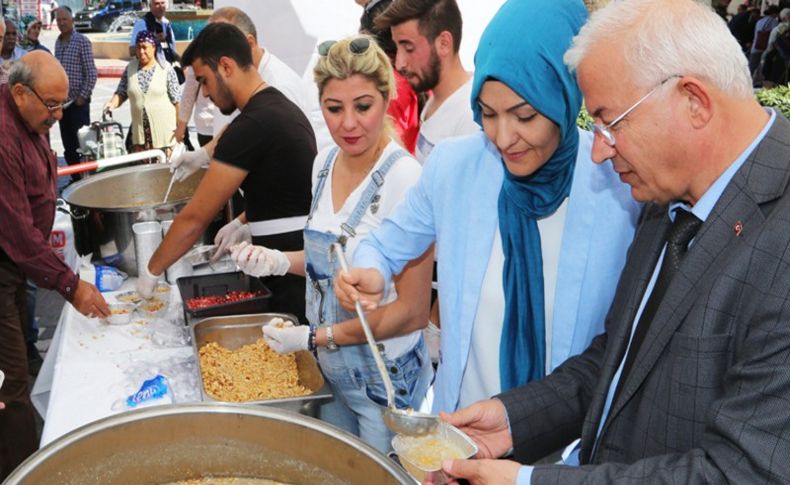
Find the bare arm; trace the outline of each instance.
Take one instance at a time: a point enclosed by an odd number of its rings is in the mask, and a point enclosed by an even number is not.
[[[174,103],[175,109],[176,124],[176,128],[173,133],[173,139],[177,142],[179,143],[183,141],[184,136],[182,135],[180,140],[178,135],[179,131],[178,127],[179,125],[179,103]]]
[[[220,133],[213,137],[211,141],[202,147],[206,152],[210,158],[213,158],[213,154],[219,140],[224,132],[224,128]]]
[[[104,105],[104,110],[113,110],[119,107],[125,102],[126,98],[122,97],[117,94],[113,94],[112,98]]]
[[[430,293],[433,264],[433,247],[417,259],[410,262],[395,280],[398,298],[394,301],[368,313],[367,317],[373,333],[377,339],[384,339],[407,334],[425,327],[428,322],[430,306]],[[351,345],[365,342],[365,334],[357,318],[333,325],[334,341],[339,345]],[[320,346],[326,346],[326,328],[319,328],[316,333],[316,344]]]
[[[288,273],[300,276],[305,276],[305,266],[304,251],[295,251],[291,252],[284,252],[290,263]]]
[[[175,219],[167,235],[150,260],[148,267],[152,274],[160,274],[184,254],[197,240],[214,217],[223,207],[247,175],[247,171],[218,161],[213,161],[191,200]]]

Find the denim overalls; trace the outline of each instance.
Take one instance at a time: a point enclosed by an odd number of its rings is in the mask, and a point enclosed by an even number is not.
[[[390,450],[391,433],[382,422],[382,410],[386,403],[386,393],[373,357],[367,344],[342,346],[336,350],[329,350],[324,347],[318,348],[318,357],[323,374],[333,390],[334,400],[321,407],[321,418],[358,436],[384,453]],[[355,318],[355,314],[347,311],[341,307],[334,293],[333,279],[340,266],[332,255],[331,244],[339,242],[345,247],[346,239],[357,236],[355,230],[367,210],[379,200],[378,192],[386,174],[395,161],[407,154],[400,149],[389,156],[377,171],[372,172],[371,180],[349,218],[339,229],[341,235],[309,229],[310,223],[338,151],[336,146],[330,152],[318,177],[308,220],[304,233],[304,246],[307,281],[306,298],[306,315],[311,327],[325,326]],[[396,405],[400,408],[410,407],[418,409],[433,378],[433,368],[423,339],[421,335],[418,343],[410,350],[393,360],[387,358],[385,345],[379,344],[386,367],[389,371],[395,391]]]

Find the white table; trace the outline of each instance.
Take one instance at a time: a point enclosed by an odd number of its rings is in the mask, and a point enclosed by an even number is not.
[[[125,409],[113,409],[113,404],[135,391],[126,372],[130,367],[142,363],[162,363],[174,358],[181,359],[194,359],[192,347],[188,344],[169,348],[158,347],[152,340],[147,328],[152,322],[146,323],[135,317],[129,325],[111,326],[98,319],[90,319],[78,313],[70,304],[65,304],[52,343],[32,392],[32,399],[37,410],[45,419],[41,442],[42,446],[83,425],[123,411]],[[180,310],[180,298],[175,285],[171,292],[171,306],[168,315],[177,315]],[[134,288],[134,278],[129,278],[118,292],[109,292],[104,294],[108,302],[115,302],[114,295]],[[142,381],[136,384],[138,389]]]

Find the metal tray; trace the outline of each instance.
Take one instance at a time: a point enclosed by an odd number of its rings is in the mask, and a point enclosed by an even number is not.
[[[267,311],[272,293],[258,278],[252,277],[240,271],[225,273],[218,273],[178,278],[177,284],[183,303],[185,322],[190,322],[211,317],[231,315],[246,315],[263,313]],[[190,298],[208,296],[223,296],[231,291],[245,291],[260,292],[260,295],[240,301],[230,302],[192,310],[188,309],[186,303]]]
[[[299,323],[294,315],[279,313],[263,313],[258,314],[224,316],[208,318],[192,323],[190,327],[194,355],[200,368],[199,349],[204,345],[214,342],[228,349],[233,350],[255,342],[262,337],[261,327],[277,317]],[[325,381],[314,356],[308,351],[296,352],[296,360],[300,383],[312,391],[310,395],[295,397],[243,402],[246,404],[255,404],[270,405],[291,410],[313,417],[317,416],[319,401],[332,398],[332,393],[329,386]],[[203,383],[201,369],[201,393],[204,402],[222,402],[211,397],[207,392]]]

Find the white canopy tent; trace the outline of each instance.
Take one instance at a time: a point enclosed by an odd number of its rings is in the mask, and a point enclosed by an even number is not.
[[[353,0],[215,0],[214,8],[233,6],[243,9],[255,22],[258,33],[259,43],[292,67],[297,73],[310,75],[306,71],[318,43],[330,39],[338,39],[353,34],[357,31],[362,10]],[[469,70],[473,70],[473,59],[479,38],[487,24],[499,7],[504,1],[457,0],[464,20],[461,55],[465,67]]]

